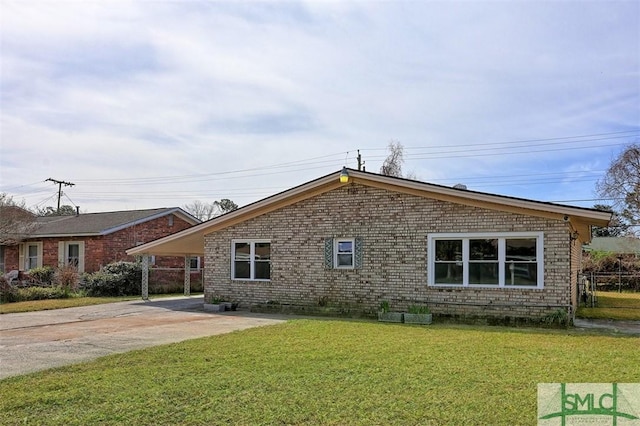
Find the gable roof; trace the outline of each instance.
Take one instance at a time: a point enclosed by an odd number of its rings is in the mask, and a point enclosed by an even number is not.
[[[590,226],[607,226],[611,218],[611,213],[598,210],[530,200],[519,198],[492,194],[387,176],[347,168],[350,180],[346,183],[339,182],[340,171],[319,178],[253,203],[190,228],[127,250],[128,255],[144,254],[167,255],[204,255],[204,239],[205,235],[267,213],[346,185],[359,184],[422,197],[494,210],[505,211],[565,221],[582,241],[590,241]]]
[[[163,208],[109,212],[91,213],[63,216],[45,216],[36,218],[38,225],[34,231],[30,233],[29,238],[57,237],[70,236],[74,237],[107,235],[120,230],[165,216],[173,214],[194,225],[202,222],[179,207]]]

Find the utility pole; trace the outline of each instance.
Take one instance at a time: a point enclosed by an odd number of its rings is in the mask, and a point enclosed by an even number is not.
[[[59,215],[60,211],[60,202],[62,194],[62,185],[68,186],[70,187],[75,185],[74,183],[63,181],[58,180],[50,178],[49,178],[44,181],[50,181],[54,183],[58,184],[59,188],[58,191],[57,212]]]
[[[359,149],[357,150],[358,156],[357,154],[358,170],[361,171],[365,171],[364,168],[364,164],[365,164],[362,160],[362,158]]]

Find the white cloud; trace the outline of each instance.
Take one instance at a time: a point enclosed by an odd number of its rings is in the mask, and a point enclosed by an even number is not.
[[[635,2],[311,2],[305,3],[237,2],[54,2],[26,0],[0,4],[1,72],[0,189],[39,203],[46,185],[23,186],[50,177],[80,182],[68,194],[90,211],[183,204],[193,199],[231,198],[243,204],[341,168],[346,156],[353,168],[356,148],[361,148],[368,171],[378,171],[389,140],[400,140],[408,150],[405,168],[423,179],[447,182],[464,179],[566,172],[618,151],[625,139],[584,142],[584,146],[604,145],[588,150],[559,139],[556,146],[537,147],[532,141],[528,154],[507,154],[515,150],[477,151],[491,143],[640,130],[640,5]],[[522,184],[507,185],[511,179],[499,178],[483,182],[487,191],[541,199],[570,199],[592,193],[593,181],[577,182],[569,172],[562,185]],[[117,180],[207,174],[190,180],[168,178],[155,185],[126,185]],[[271,169],[267,166],[325,156],[291,168]],[[437,155],[428,153],[446,151],[448,147],[468,155]],[[215,174],[248,169],[259,170],[231,175]],[[412,147],[433,147],[432,151]]]

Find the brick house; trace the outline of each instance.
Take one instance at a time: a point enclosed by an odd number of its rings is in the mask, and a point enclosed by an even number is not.
[[[191,253],[205,256],[205,297],[216,295],[239,302],[244,307],[268,303],[316,307],[320,304],[342,306],[353,312],[373,314],[383,300],[389,301],[393,310],[405,310],[413,303],[426,303],[434,314],[502,319],[519,318],[538,319],[559,309],[572,314],[577,306],[577,279],[580,268],[582,243],[591,240],[591,226],[607,226],[611,216],[608,212],[497,195],[344,169],[267,198],[188,229],[127,251],[139,255]]]
[[[135,258],[126,254],[125,250],[129,247],[142,244],[191,227],[201,222],[180,208],[158,208],[152,209],[80,214],[69,216],[51,216],[34,218],[35,224],[27,235],[14,244],[0,246],[1,269],[6,272],[12,270],[27,271],[35,267],[46,266],[56,267],[63,264],[72,264],[78,268],[79,272],[93,272],[99,270],[101,266],[117,261],[131,261]],[[184,258],[165,257],[152,260],[159,267],[184,267]],[[196,258],[193,266],[198,267],[200,260]]]

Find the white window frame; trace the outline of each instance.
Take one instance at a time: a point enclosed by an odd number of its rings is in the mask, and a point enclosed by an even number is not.
[[[271,240],[267,239],[233,239],[231,243],[231,279],[235,281],[262,281],[267,282],[272,280],[270,279],[255,278],[255,269],[256,259],[255,248],[256,244],[265,243],[271,244]],[[250,245],[250,255],[249,259],[250,269],[250,278],[236,278],[235,267],[236,256],[235,249],[237,243],[245,243]],[[269,267],[271,267],[271,260],[269,260]]]
[[[355,238],[334,238],[333,257],[334,255],[333,262],[334,268],[339,269],[355,269]],[[339,254],[351,254],[351,265],[340,265],[339,260]],[[340,243],[344,243],[346,242],[351,243],[351,252],[339,252]]]
[[[43,242],[27,242],[25,243],[21,243],[19,247],[19,270],[26,271],[33,268],[28,268],[29,264],[29,247],[33,246],[37,247],[36,263],[36,267],[43,267]]]
[[[428,256],[428,286],[436,287],[495,288],[518,289],[540,289],[544,288],[544,236],[543,232],[496,232],[494,233],[439,233],[429,234],[427,238]],[[506,284],[505,269],[506,263],[506,240],[513,239],[536,239],[536,267],[537,285],[530,286]],[[498,240],[498,268],[499,280],[498,284],[469,284],[469,266],[470,262],[469,245],[469,241],[475,239],[494,239]],[[435,245],[437,240],[462,240],[462,258],[460,261],[463,265],[463,275],[462,284],[435,283]]]
[[[193,271],[197,271],[201,269],[201,257],[199,256],[190,256],[189,258],[190,266],[190,270]],[[191,262],[194,261],[195,259],[196,265],[195,267],[191,266]]]
[[[77,268],[77,271],[81,273],[85,271],[85,241],[59,241],[58,246],[58,260],[59,266],[65,266],[70,265],[69,259],[69,250],[70,246],[74,245],[78,246],[78,265],[71,265],[72,266]]]

